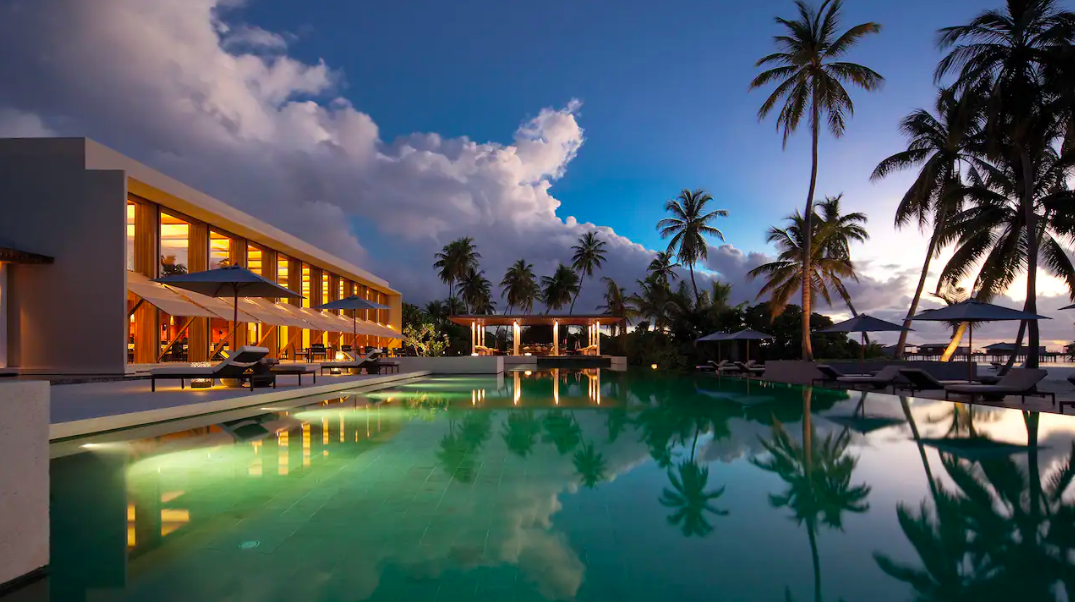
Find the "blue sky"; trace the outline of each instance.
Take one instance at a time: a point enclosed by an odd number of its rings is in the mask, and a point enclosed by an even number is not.
[[[385,140],[416,131],[483,140],[506,140],[524,116],[533,116],[541,106],[561,106],[574,97],[584,102],[579,117],[587,141],[563,178],[554,184],[553,193],[563,203],[560,214],[613,227],[617,232],[653,248],[662,246],[653,226],[662,216],[662,202],[684,187],[707,189],[733,215],[721,225],[729,242],[746,250],[764,248],[764,230],[803,202],[809,170],[808,136],[797,135],[784,152],[772,121],[758,124],[755,114],[766,94],[747,91],[756,59],[772,50],[773,16],[794,14],[793,3],[785,0],[734,4],[694,1],[658,3],[636,0],[613,3],[565,1],[533,3],[490,1],[343,2],[308,0],[300,8],[286,0],[259,0],[243,10],[244,19],[269,30],[296,34],[288,53],[311,62],[322,58],[344,71],[348,82],[341,93],[376,119]],[[845,25],[871,20],[882,23],[883,33],[866,39],[849,57],[879,71],[888,81],[879,94],[853,93],[857,107],[847,135],[839,141],[823,140],[819,194],[845,192],[847,205],[870,213],[876,230],[891,231],[891,207],[906,178],[875,186],[867,178],[879,159],[899,149],[898,120],[911,109],[933,102],[932,72],[940,55],[934,43],[938,27],[961,23],[995,2],[964,0],[888,2],[853,0],[845,4]]]

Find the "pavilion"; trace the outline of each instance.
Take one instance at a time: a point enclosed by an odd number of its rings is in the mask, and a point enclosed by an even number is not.
[[[602,314],[578,315],[503,315],[492,314],[488,315],[459,315],[450,317],[451,322],[470,328],[472,337],[472,354],[484,355],[495,354],[496,350],[485,346],[486,327],[507,326],[512,327],[513,337],[513,347],[511,355],[544,355],[557,356],[561,355],[559,340],[559,328],[571,326],[585,327],[587,331],[587,346],[577,352],[583,355],[600,356],[600,330],[602,325],[615,325],[624,321],[625,317]],[[520,348],[521,328],[527,326],[551,326],[553,330],[553,340],[550,346],[539,351],[527,351]]]

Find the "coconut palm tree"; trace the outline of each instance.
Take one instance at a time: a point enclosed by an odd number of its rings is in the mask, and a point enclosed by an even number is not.
[[[502,291],[501,296],[508,302],[508,313],[510,314],[513,308],[517,308],[527,314],[532,313],[534,302],[539,299],[540,292],[533,269],[533,265],[521,258],[508,268],[500,284]]]
[[[775,508],[785,507],[792,511],[793,517],[799,525],[806,525],[813,563],[815,600],[821,600],[821,581],[820,560],[817,548],[817,532],[820,525],[841,531],[843,513],[866,513],[869,509],[867,498],[871,489],[866,484],[852,485],[851,480],[858,459],[847,454],[848,439],[847,432],[837,437],[831,434],[817,442],[811,418],[811,389],[803,388],[803,431],[801,444],[793,440],[781,422],[774,420],[772,427],[772,438],[761,442],[769,456],[750,460],[757,466],[778,476],[789,486],[781,495],[769,494],[770,505]]]
[[[621,287],[612,279],[608,277],[604,277],[600,280],[606,284],[606,290],[603,296],[604,304],[598,306],[596,309],[612,316],[627,317],[629,310],[628,301],[625,288]],[[615,336],[618,328],[620,328],[619,324],[612,324],[613,336]]]
[[[501,436],[509,451],[520,458],[527,458],[532,451],[542,430],[541,423],[536,418],[533,410],[528,409],[520,411],[515,411],[508,413],[506,421],[502,424]]]
[[[947,218],[961,211],[963,196],[958,192],[962,185],[961,167],[969,157],[969,147],[978,130],[975,95],[965,99],[952,90],[941,90],[936,101],[935,115],[924,109],[915,110],[901,121],[900,129],[908,141],[907,149],[882,160],[875,169],[870,179],[877,181],[899,170],[921,166],[918,175],[900,202],[895,215],[896,228],[901,228],[914,220],[921,231],[932,223],[932,230],[918,283],[906,316],[896,349],[896,358],[903,357],[912,316],[916,314],[932,259],[951,241],[952,231],[946,227]]]
[[[1041,208],[1037,197],[1049,188],[1036,180],[1051,177],[1043,166],[1049,163],[1057,145],[1072,138],[1071,89],[1075,84],[1070,64],[1072,44],[1075,40],[1075,13],[1061,9],[1057,0],[1009,0],[1003,9],[983,12],[966,25],[943,28],[939,35],[939,47],[951,50],[936,67],[935,78],[938,82],[954,73],[956,87],[965,93],[980,94],[985,116],[983,155],[987,155],[1014,185],[1010,192],[1025,231],[1022,237],[1027,267],[1026,311],[1036,312],[1036,294]],[[1027,367],[1037,368],[1039,359],[1039,335],[1037,322],[1030,321]]]
[[[764,120],[778,104],[783,103],[775,124],[782,133],[784,147],[791,134],[795,132],[805,115],[811,132],[812,152],[811,174],[805,208],[802,215],[806,216],[806,231],[811,231],[814,213],[813,207],[818,168],[818,144],[823,120],[827,120],[827,130],[835,137],[841,137],[845,129],[846,118],[853,115],[854,106],[844,84],[852,84],[868,91],[878,90],[883,82],[883,77],[867,67],[842,60],[849,50],[866,35],[878,33],[882,27],[873,21],[857,25],[838,34],[842,0],[826,0],[817,8],[797,0],[798,16],[791,20],[777,17],[776,21],[785,31],[773,38],[779,51],[757,60],[756,67],[768,67],[751,81],[750,88],[755,89],[775,83],[776,87],[758,111],[759,120]],[[811,287],[800,277],[803,310],[802,339],[804,360],[812,360],[812,349],[810,341]],[[806,240],[804,273],[811,273],[810,261],[813,255]]]
[[[471,266],[463,275],[460,282],[460,289],[462,298],[468,313],[490,313],[494,306],[491,300],[491,282],[484,275],[484,270],[478,270]]]
[[[722,209],[707,211],[706,205],[714,199],[702,189],[691,191],[684,188],[678,197],[666,202],[665,209],[673,216],[659,221],[657,227],[662,238],[671,238],[666,252],[675,253],[679,263],[688,266],[696,299],[699,295],[694,273],[694,265],[699,261],[708,259],[708,245],[704,237],[713,236],[724,242],[724,237],[721,231],[710,224],[719,217],[727,217],[728,212]]]
[[[646,279],[636,281],[639,290],[630,296],[627,301],[629,309],[629,315],[645,318],[656,328],[660,329],[668,325],[668,314],[667,309],[672,293],[668,286],[657,279],[654,274],[650,274]]]
[[[674,268],[678,267],[675,255],[671,250],[657,252],[647,268],[647,273],[655,276],[658,282],[661,282],[666,285],[670,285],[671,281],[678,279],[679,275]]]
[[[449,299],[454,297],[454,283],[462,279],[470,268],[477,268],[481,255],[476,249],[472,237],[462,237],[447,244],[440,252],[436,253],[434,267],[439,269],[438,275],[441,281],[449,284]]]
[[[765,277],[766,281],[757,298],[770,294],[770,310],[773,317],[780,315],[803,285],[804,266],[809,264],[811,296],[820,295],[830,306],[832,302],[831,289],[846,302],[850,304],[850,298],[843,283],[844,278],[857,279],[852,262],[844,251],[844,242],[837,240],[840,236],[838,222],[825,220],[817,215],[811,222],[814,233],[810,247],[811,259],[808,264],[804,260],[807,245],[804,234],[807,221],[797,212],[787,218],[790,223],[786,228],[770,228],[766,241],[775,243],[780,252],[776,260],[762,265],[747,273],[750,278]]]
[[[598,238],[596,232],[590,231],[581,236],[576,245],[572,247],[574,251],[572,265],[579,277],[579,285],[571,301],[569,313],[573,313],[573,308],[586,278],[593,275],[594,270],[600,268],[606,259],[606,242]]]
[[[571,302],[579,287],[578,274],[568,266],[561,263],[557,267],[552,276],[543,276],[541,280],[542,284],[542,299],[546,306],[546,314],[555,309],[560,309]]]

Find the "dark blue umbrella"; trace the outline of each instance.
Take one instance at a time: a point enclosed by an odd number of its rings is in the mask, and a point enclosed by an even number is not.
[[[356,295],[353,295],[346,298],[324,304],[315,308],[319,310],[355,310],[352,314],[353,322],[353,337],[357,338],[357,310],[380,310],[391,309],[387,306],[372,302]]]
[[[860,314],[850,319],[819,331],[819,333],[862,333],[862,338],[860,346],[860,372],[864,366],[865,332],[899,332],[905,330],[902,325],[889,322],[864,314]]]
[[[154,279],[155,282],[213,297],[232,297],[234,309],[232,325],[232,349],[235,349],[239,297],[280,298],[302,298],[302,296],[267,279],[243,267],[233,265],[205,271],[170,276]]]

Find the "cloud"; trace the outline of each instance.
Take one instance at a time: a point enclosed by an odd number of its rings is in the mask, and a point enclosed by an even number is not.
[[[130,0],[59,0],[49,3],[23,1],[0,7],[0,48],[9,59],[0,66],[0,76],[19,85],[0,89],[0,103],[32,132],[39,115],[62,124],[60,135],[87,135],[388,278],[411,301],[422,302],[444,295],[431,267],[433,253],[451,239],[468,235],[476,239],[488,277],[497,283],[509,263],[525,257],[540,275],[550,273],[558,262],[570,262],[571,246],[583,232],[598,231],[608,244],[609,258],[603,273],[625,285],[642,276],[652,252],[607,228],[558,215],[559,204],[550,191],[584,144],[579,100],[567,100],[562,108],[548,107],[521,123],[507,143],[443,137],[435,133],[420,133],[383,141],[374,120],[337,94],[344,75],[323,62],[307,63],[288,57],[286,37],[245,24],[228,22],[230,5],[213,0],[163,0],[149,3]],[[600,284],[588,280],[577,309],[590,310],[598,304]]]
[[[0,107],[0,137],[11,138],[36,137],[44,137],[53,135],[53,131],[47,127],[41,118],[36,114]]]

